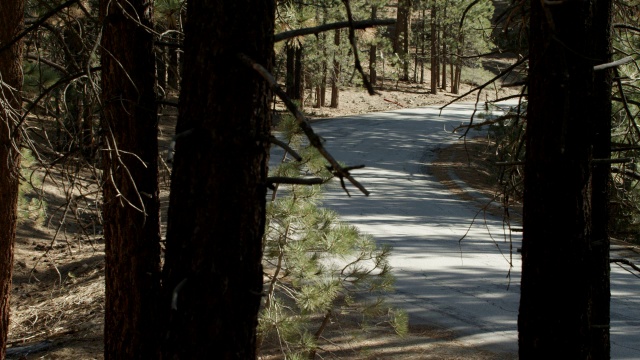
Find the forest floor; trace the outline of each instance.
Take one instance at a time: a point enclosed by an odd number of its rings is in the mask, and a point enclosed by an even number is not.
[[[28,221],[21,223],[16,243],[8,359],[103,359],[104,292],[104,240],[100,234],[86,236],[80,227],[62,220],[83,219],[89,224],[95,215],[87,210],[96,206],[95,197],[99,191],[90,173],[81,175],[76,181],[85,183],[79,189],[85,199],[83,207],[66,205],[69,192],[54,185],[65,182],[64,172],[50,171],[43,188],[50,218],[41,226]],[[325,359],[509,359],[511,355],[494,353],[468,345],[456,339],[452,331],[434,326],[409,326],[409,333],[400,338],[391,326],[382,324],[362,330],[357,314],[348,314],[333,320],[325,333],[319,354]],[[307,105],[305,111],[313,118],[331,117],[449,103],[455,96],[442,90],[438,95],[430,94],[428,80],[423,84],[387,81],[384,87],[377,88],[381,95],[369,96],[360,88],[341,88],[339,108],[317,108]],[[468,143],[472,150],[456,145],[443,149],[431,170],[456,194],[457,185],[447,175],[451,169],[461,180],[490,197],[495,193],[486,140],[476,139]],[[161,118],[161,146],[165,154],[176,116],[170,114]],[[516,92],[492,89],[481,95],[481,100],[508,95]],[[163,187],[163,206],[168,202],[168,179],[166,171],[160,180]],[[277,359],[277,355],[269,356],[278,351],[265,351],[263,359]],[[510,60],[498,59],[494,65],[505,68]],[[475,101],[475,94],[467,97],[462,101]],[[465,93],[471,86],[464,84],[460,92]]]

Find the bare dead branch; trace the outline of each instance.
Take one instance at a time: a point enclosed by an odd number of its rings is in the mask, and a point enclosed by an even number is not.
[[[478,124],[470,124],[466,125],[464,124],[454,128],[452,132],[454,133],[458,130],[462,128],[476,128],[501,122],[506,120],[519,118],[520,117],[516,114],[505,114],[507,115],[503,115],[491,120],[487,120]]]
[[[632,56],[628,56],[623,58],[616,61],[611,62],[595,66],[593,67],[594,71],[598,71],[607,69],[615,67],[626,64],[635,60]]]
[[[296,37],[314,34],[316,35],[322,32],[350,27],[350,22],[347,21],[333,23],[320,25],[315,27],[292,30],[279,33],[274,35],[274,42],[278,42],[288,40]],[[396,19],[368,19],[370,20],[356,21],[352,22],[355,29],[364,29],[377,26],[392,25],[396,23]]]
[[[640,33],[640,27],[638,27],[626,24],[622,24],[618,23],[619,24],[614,24],[613,27],[617,29],[626,29],[634,31]]]
[[[326,182],[326,180],[321,178],[301,178],[283,177],[279,177],[267,177],[266,181],[268,188],[274,189],[276,184],[282,184],[303,185],[318,185],[322,184]]]
[[[359,57],[359,53],[357,45],[355,38],[355,31],[353,18],[350,4],[349,0],[342,0],[345,5],[349,22],[349,38],[353,51],[355,62],[355,67],[357,71],[361,74],[364,86],[368,91],[369,95],[375,95],[377,94],[370,82],[368,78],[365,74],[360,62]]]
[[[344,190],[349,194],[344,184],[344,177],[348,180],[364,194],[368,196],[371,193],[352,177],[348,170],[342,167],[337,161],[324,147],[322,143],[322,139],[314,132],[308,120],[277,83],[272,74],[268,72],[265,68],[244,54],[237,54],[239,59],[258,73],[262,78],[266,80],[272,90],[285,104],[288,109],[295,117],[299,126],[309,140],[310,144],[316,148],[320,153],[329,163],[334,174],[340,178],[341,184]]]
[[[612,258],[608,261],[610,261],[610,263],[619,263],[624,264],[639,272],[640,272],[640,267],[639,267],[630,261],[626,259],[620,258]]]

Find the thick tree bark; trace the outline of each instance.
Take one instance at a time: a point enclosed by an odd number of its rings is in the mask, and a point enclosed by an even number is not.
[[[17,220],[17,206],[19,182],[20,156],[19,150],[20,139],[18,130],[15,128],[17,119],[22,112],[20,91],[23,83],[22,62],[22,56],[23,52],[22,41],[18,42],[0,54],[0,75],[5,85],[1,85],[3,97],[0,101],[0,203],[2,207],[0,215],[0,359],[5,359],[7,337],[9,328],[9,306],[12,283],[13,262]],[[24,1],[0,1],[0,44],[6,44],[22,31],[23,25]]]
[[[411,9],[412,5],[411,0],[399,0],[398,3],[396,29],[393,44],[394,52],[398,54],[401,57],[403,66],[402,65],[403,72],[400,80],[409,81],[409,61],[408,57],[409,51],[409,40],[410,32],[409,34],[411,15]]]
[[[152,35],[128,16],[122,13],[121,7],[135,12],[136,18],[148,27],[152,27],[152,0],[111,0],[101,1],[100,14],[104,24],[102,40],[102,90],[104,142],[106,148],[103,152],[104,186],[104,225],[106,261],[105,348],[105,358],[121,359],[126,358],[148,359],[157,353],[159,337],[158,307],[160,280],[160,234],[159,213],[157,119],[155,95],[155,61]]]
[[[607,256],[609,247],[605,227],[595,221],[605,221],[593,205],[606,203],[606,181],[602,174],[592,173],[595,150],[602,156],[610,135],[605,125],[611,113],[600,108],[609,96],[611,84],[593,73],[593,65],[608,58],[608,40],[603,40],[609,33],[607,21],[595,21],[594,14],[610,8],[610,0],[598,0],[590,2],[569,2],[544,8],[541,2],[531,2],[530,63],[524,201],[524,233],[522,251],[523,262],[520,313],[518,318],[520,359],[566,358],[577,359],[605,359],[609,357],[608,320],[609,285]],[[596,137],[594,128],[601,132]],[[592,46],[594,40],[601,45]]]
[[[184,73],[177,129],[176,152],[172,179],[163,285],[165,290],[162,314],[167,316],[168,329],[162,338],[164,342],[163,359],[255,359],[257,317],[262,294],[261,242],[265,224],[265,204],[270,124],[268,88],[258,75],[238,60],[238,54],[243,53],[268,68],[272,67],[273,40],[275,5],[273,0],[188,0],[189,15],[185,36],[185,68],[191,71]]]
[[[589,262],[592,297],[592,310],[591,317],[592,329],[590,342],[593,359],[610,359],[610,271],[609,254],[610,250],[609,229],[609,208],[610,200],[609,183],[611,167],[609,163],[599,162],[592,166],[592,244]],[[593,159],[609,159],[611,154],[611,116],[612,108],[611,93],[613,70],[595,72],[594,81],[593,104],[592,108],[594,120],[593,136]],[[611,62],[612,47],[611,42],[612,16],[612,0],[600,0],[595,3],[593,13],[593,23],[588,36],[591,40],[591,57],[599,64]]]

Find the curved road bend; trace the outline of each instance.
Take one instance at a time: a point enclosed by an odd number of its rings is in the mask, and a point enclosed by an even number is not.
[[[454,331],[461,341],[497,352],[517,353],[517,323],[521,263],[519,254],[514,253],[510,264],[510,242],[506,241],[501,219],[488,216],[485,221],[482,216],[469,228],[470,222],[477,212],[477,208],[453,195],[431,175],[425,173],[424,167],[435,158],[437,150],[458,140],[458,135],[450,133],[454,127],[468,121],[474,104],[456,104],[448,106],[440,117],[437,106],[352,116],[314,122],[315,131],[326,139],[326,147],[338,160],[350,165],[366,164],[366,168],[354,171],[354,176],[372,193],[368,198],[352,189],[350,199],[338,185],[330,187],[323,203],[338,212],[343,219],[372,235],[378,242],[391,245],[393,250],[390,260],[397,282],[391,302],[407,311],[412,324],[436,324]],[[617,266],[612,265],[612,359],[640,359],[640,280]],[[513,238],[513,248],[520,247],[520,238]],[[469,233],[462,242],[458,241],[468,229]]]

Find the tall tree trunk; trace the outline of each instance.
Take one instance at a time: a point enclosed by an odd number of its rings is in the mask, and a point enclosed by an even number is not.
[[[375,86],[377,81],[376,65],[377,53],[377,47],[375,43],[370,46],[369,53],[369,74],[371,84]],[[371,13],[371,19],[374,20],[377,18],[377,6],[373,5]]]
[[[163,359],[256,359],[256,329],[263,284],[261,260],[262,239],[265,223],[265,202],[270,126],[269,103],[270,93],[264,81],[249,67],[238,61],[238,53],[244,53],[270,70],[272,63],[275,4],[273,0],[188,0],[189,18],[186,25],[184,49],[185,68],[191,70],[184,74],[176,132],[178,136],[171,189],[164,277],[164,307],[161,313],[168,316],[168,329],[162,338],[164,342]]]
[[[610,164],[605,162],[598,162],[592,168],[592,243],[589,266],[591,280],[592,310],[591,317],[592,329],[590,342],[593,359],[610,359],[610,266],[609,213],[610,195],[609,190]],[[611,114],[612,108],[611,93],[613,70],[595,72],[594,77],[593,107],[594,129],[593,159],[609,159],[611,154]],[[610,62],[612,51],[611,37],[612,15],[612,0],[600,0],[595,3],[593,10],[593,21],[590,33],[588,37],[592,46],[591,57],[600,64]]]
[[[17,206],[19,182],[20,154],[18,150],[20,146],[19,130],[15,128],[17,118],[22,114],[20,93],[23,83],[22,60],[23,48],[21,40],[0,53],[0,74],[5,85],[1,85],[4,98],[0,102],[0,203],[3,207],[0,216],[0,359],[5,359],[7,338],[9,327],[9,308],[12,283],[12,275],[17,219]],[[0,1],[0,44],[6,44],[23,30],[24,1]]]
[[[153,51],[153,36],[139,24],[152,28],[152,0],[103,0],[100,4],[100,15],[104,25],[101,43],[102,51],[102,90],[104,142],[106,149],[103,153],[104,185],[104,227],[106,260],[105,349],[105,358],[119,359],[124,358],[148,359],[157,353],[160,337],[157,306],[160,286],[160,231],[159,214],[157,118],[155,95],[155,59]],[[136,22],[121,11],[122,7],[136,12]]]
[[[402,69],[403,71],[400,80],[408,81],[409,63],[408,55],[409,51],[409,34],[411,14],[411,0],[398,0],[396,29],[393,44],[394,52],[399,55],[402,60]]]
[[[339,51],[340,39],[340,29],[336,29],[334,35],[334,44],[336,47],[334,54],[333,63],[333,67],[331,87],[332,89],[331,94],[331,98],[330,107],[334,108],[338,108],[339,104],[339,88],[338,86],[340,70],[340,64],[337,53]]]
[[[438,78],[438,69],[437,52],[438,48],[437,44],[436,11],[436,0],[432,0],[431,5],[430,17],[431,33],[431,57],[431,67],[430,71],[431,91],[432,94],[437,94],[438,92],[437,82]]]
[[[447,61],[446,63],[447,56],[447,52],[446,39],[447,33],[444,25],[441,30],[442,41],[442,48],[441,61],[442,65],[441,78],[441,88],[446,91],[447,81]],[[449,2],[445,2],[443,12],[443,17],[445,20],[447,15],[446,10]]]
[[[523,261],[520,310],[518,322],[520,359],[564,358],[569,359],[609,359],[608,317],[609,287],[607,255],[609,250],[606,227],[593,221],[604,221],[603,215],[592,207],[596,204],[606,206],[606,181],[603,174],[592,174],[594,153],[605,158],[610,128],[604,126],[610,115],[604,104],[610,95],[610,83],[603,76],[594,73],[593,66],[607,59],[609,22],[595,19],[605,13],[610,13],[610,0],[598,0],[590,2],[569,2],[560,6],[544,6],[541,2],[531,2],[530,62],[524,200],[524,230],[522,252]],[[594,129],[604,132],[595,136]],[[597,108],[604,105],[606,110]]]

